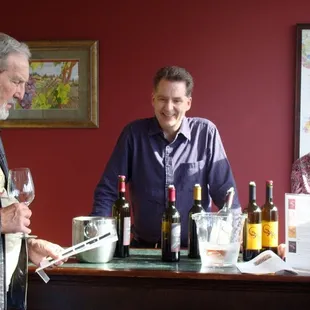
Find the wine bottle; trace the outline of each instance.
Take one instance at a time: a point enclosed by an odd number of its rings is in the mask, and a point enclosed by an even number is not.
[[[116,227],[118,238],[114,255],[114,257],[118,257],[122,258],[130,256],[129,255],[130,233],[131,223],[130,210],[130,206],[125,196],[126,188],[125,183],[126,177],[122,175],[118,175],[118,188],[119,196],[113,205],[112,210],[112,215],[116,220]]]
[[[168,185],[168,202],[162,218],[161,239],[162,261],[169,262],[178,262],[180,259],[181,230],[180,214],[176,208],[176,193],[174,185]]]
[[[218,214],[224,216],[228,216],[231,212],[231,210],[233,199],[235,192],[234,187],[232,187],[227,190],[224,204],[222,208],[218,211]]]
[[[244,225],[243,244],[243,260],[248,261],[254,258],[261,253],[262,247],[262,215],[261,208],[257,205],[256,200],[256,184],[252,180],[249,184],[249,201],[247,206],[244,211],[247,215]]]
[[[262,208],[262,246],[264,250],[272,250],[277,255],[278,239],[278,210],[273,201],[273,182],[274,181],[270,180],[266,182],[266,199],[265,203]]]
[[[200,258],[199,250],[199,246],[197,233],[196,224],[192,217],[193,214],[201,212],[203,209],[201,203],[201,187],[199,184],[195,184],[194,189],[194,203],[188,214],[188,257],[191,258]]]

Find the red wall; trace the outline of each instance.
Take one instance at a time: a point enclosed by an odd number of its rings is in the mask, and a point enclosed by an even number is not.
[[[33,213],[32,222],[33,233],[66,246],[71,245],[71,221],[74,216],[87,215],[91,209],[93,192],[122,127],[131,120],[152,115],[151,98],[152,76],[160,66],[174,64],[186,67],[193,75],[196,83],[193,96],[193,106],[189,114],[208,118],[217,124],[234,171],[242,205],[247,203],[247,185],[250,180],[256,180],[258,188],[258,202],[262,205],[264,198],[264,183],[267,178],[275,181],[275,199],[280,210],[280,217],[283,222],[284,193],[289,191],[289,177],[293,154],[294,87],[295,57],[295,24],[310,22],[310,0],[281,0],[192,1],[188,2],[160,0],[154,1],[137,0],[133,1],[98,1],[90,0],[82,5],[74,1],[54,0],[43,5],[41,1],[23,2],[2,2],[1,13],[0,29],[21,40],[64,39],[97,39],[100,43],[99,93],[100,97],[100,129],[4,129],[2,135],[10,166],[29,166],[33,172],[36,189],[36,199],[32,206]],[[281,224],[281,238],[282,242],[284,230]]]

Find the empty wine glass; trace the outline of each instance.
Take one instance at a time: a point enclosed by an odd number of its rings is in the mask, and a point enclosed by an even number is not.
[[[7,194],[10,199],[16,199],[19,203],[23,203],[29,206],[34,199],[35,195],[34,185],[31,173],[29,168],[16,168],[9,170],[8,181]],[[23,234],[23,237],[28,238],[34,237],[34,236]]]

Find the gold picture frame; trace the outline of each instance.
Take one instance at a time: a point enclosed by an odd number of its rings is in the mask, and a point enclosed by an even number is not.
[[[9,118],[4,121],[0,121],[0,128],[99,128],[98,73],[98,41],[90,40],[81,40],[77,41],[31,41],[25,42],[29,47],[32,55],[30,61],[30,77],[26,87],[25,97],[18,103],[16,102],[11,109]]]

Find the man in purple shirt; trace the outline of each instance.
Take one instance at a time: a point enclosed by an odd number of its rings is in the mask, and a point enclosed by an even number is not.
[[[188,210],[193,206],[193,187],[198,182],[202,187],[202,203],[205,210],[210,210],[212,200],[219,209],[223,206],[227,190],[232,186],[236,189],[234,178],[218,131],[215,125],[209,120],[200,118],[188,118],[184,115],[191,108],[193,84],[193,77],[183,68],[173,66],[161,68],[154,76],[152,102],[156,117],[133,121],[124,128],[118,140],[99,183],[95,189],[92,215],[111,216],[112,206],[118,195],[117,184],[119,174],[125,175],[129,186],[130,197],[134,219],[133,233],[134,237],[130,246],[135,247],[154,247],[160,242],[161,232],[161,219],[167,203],[167,189],[169,184],[173,184],[176,189],[176,206],[181,216],[181,246],[187,247]],[[237,190],[231,207],[240,212]]]

